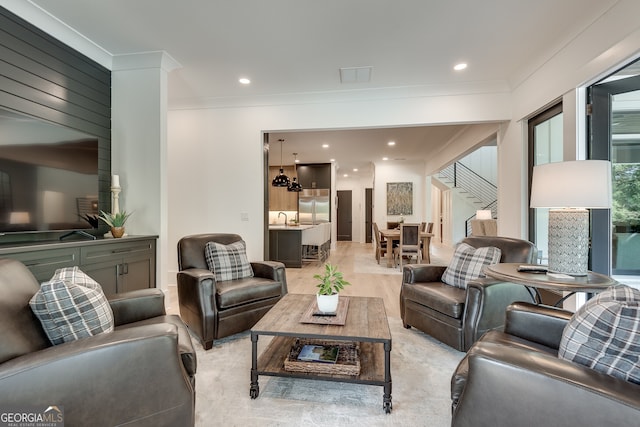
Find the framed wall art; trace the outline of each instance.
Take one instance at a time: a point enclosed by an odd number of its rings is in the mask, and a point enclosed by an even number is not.
[[[387,215],[412,215],[413,201],[413,182],[400,182],[398,183],[387,183]]]

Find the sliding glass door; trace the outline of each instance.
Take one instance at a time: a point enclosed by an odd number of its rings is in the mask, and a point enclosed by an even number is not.
[[[634,276],[640,276],[640,62],[636,62],[590,88],[589,94],[592,107],[592,113],[590,123],[591,139],[589,149],[590,158],[611,160],[612,166],[613,203],[611,210],[594,210],[592,216],[592,270],[606,274],[625,277],[630,281],[635,281]]]

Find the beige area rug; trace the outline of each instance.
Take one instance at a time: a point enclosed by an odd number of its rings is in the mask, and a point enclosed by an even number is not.
[[[377,274],[400,275],[402,274],[402,270],[398,267],[387,267],[387,258],[382,258],[379,265],[375,258],[375,253],[369,254],[356,254],[354,262],[354,272],[360,274]],[[437,256],[431,254],[431,264],[447,265],[448,261],[441,259]],[[415,265],[415,259],[410,262]]]
[[[389,414],[384,414],[382,402],[383,388],[379,386],[263,376],[259,377],[260,394],[257,399],[252,400],[249,395],[251,356],[251,345],[250,334],[246,332],[216,342],[211,350],[205,352],[197,342],[198,369],[196,382],[196,426],[298,426],[302,425],[321,426],[449,426],[451,421],[450,410],[450,378],[457,364],[464,354],[453,349],[414,329],[404,329],[399,318],[389,318],[393,342],[391,354],[392,394],[393,411]],[[269,341],[270,337],[261,337],[259,341],[259,353]]]

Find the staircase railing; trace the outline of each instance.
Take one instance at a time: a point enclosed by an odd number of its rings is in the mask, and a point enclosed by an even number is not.
[[[440,171],[439,175],[447,179],[452,182],[454,187],[462,190],[477,200],[476,202],[481,210],[491,210],[493,219],[497,217],[497,187],[493,184],[460,162],[457,162]],[[471,235],[471,220],[475,218],[475,214],[465,221],[465,232],[466,236]]]
[[[490,210],[492,213],[492,218],[496,218],[497,216],[497,200],[494,201],[480,210]],[[475,214],[465,220],[465,236],[469,236],[472,232],[471,221],[476,218],[476,214]]]

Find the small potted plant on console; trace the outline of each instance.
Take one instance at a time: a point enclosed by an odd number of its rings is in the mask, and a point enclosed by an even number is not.
[[[312,277],[320,282],[316,285],[318,289],[317,296],[318,311],[325,313],[333,313],[337,311],[339,299],[339,292],[347,285],[351,283],[343,279],[343,274],[337,270],[337,267],[327,263],[325,266],[324,275],[317,274]]]
[[[127,213],[126,211],[114,213],[107,213],[101,210],[100,219],[110,226],[111,235],[115,238],[119,238],[123,236],[125,231],[125,227],[124,226],[131,213]]]

